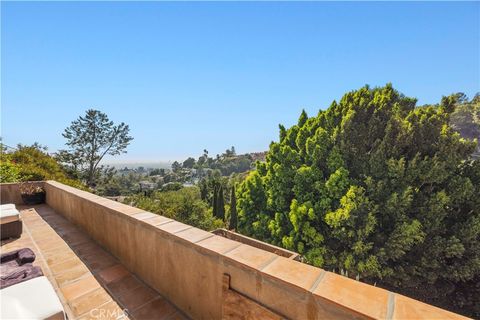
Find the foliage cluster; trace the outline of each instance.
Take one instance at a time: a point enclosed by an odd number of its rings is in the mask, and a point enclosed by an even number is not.
[[[95,192],[96,193],[103,196],[113,196],[130,195],[138,192],[139,188],[139,182],[143,179],[143,175],[131,172],[124,174],[119,173],[114,167],[103,167],[98,170],[95,179],[96,183]]]
[[[71,178],[60,164],[52,156],[48,154],[46,148],[36,143],[30,146],[18,145],[17,148],[9,152],[2,147],[0,166],[0,180],[2,183],[9,182],[32,181],[51,180],[55,180],[68,185],[76,187],[85,190],[85,186],[77,180]]]
[[[206,230],[211,230],[224,227],[224,222],[220,219],[214,217],[211,209],[209,209],[207,203],[201,199],[199,187],[186,187],[181,189],[173,191],[157,191],[148,197],[139,194],[126,198],[124,202],[136,207],[171,218],[184,223]]]
[[[265,163],[259,163],[237,190],[238,228],[242,233],[301,253],[308,263],[344,274],[370,283],[374,283],[465,314],[480,316],[480,166],[480,162],[471,158],[477,142],[463,138],[450,125],[451,115],[460,102],[457,95],[442,98],[441,104],[416,107],[416,100],[402,95],[390,85],[379,88],[366,87],[345,94],[338,104],[335,100],[328,109],[311,118],[303,111],[297,124],[288,129],[280,125],[280,141],[271,143]]]
[[[205,201],[206,203],[211,204],[213,215],[219,219],[224,221],[228,221],[228,228],[232,230],[236,230],[238,217],[237,213],[236,202],[235,185],[239,184],[245,178],[245,174],[233,174],[228,177],[223,177],[218,169],[209,173],[206,177],[202,178],[198,184],[200,191],[201,199]]]
[[[209,156],[207,149],[196,161],[194,158],[190,157],[181,163],[175,161],[172,165],[172,169],[175,173],[182,169],[194,169],[198,170],[200,176],[203,172],[207,172],[211,170],[217,170],[224,176],[228,176],[232,174],[245,172],[251,170],[254,164],[254,157],[250,154],[237,155],[234,147],[233,146],[221,154],[217,154],[215,158]]]

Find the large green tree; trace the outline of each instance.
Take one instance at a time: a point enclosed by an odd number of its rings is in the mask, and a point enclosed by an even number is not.
[[[185,168],[193,168],[196,162],[194,158],[190,157],[188,158],[183,162],[182,167]]]
[[[77,120],[73,121],[69,127],[65,129],[63,135],[67,140],[66,144],[70,149],[60,151],[61,158],[71,162],[76,168],[80,168],[84,173],[85,178],[88,185],[94,186],[95,182],[95,177],[98,172],[100,163],[105,155],[118,155],[126,152],[126,148],[133,139],[129,134],[129,126],[122,122],[117,125],[110,121],[107,115],[97,110],[89,109],[84,116],[80,116]]]
[[[405,293],[426,301],[472,315],[480,315],[480,289],[478,285],[480,270],[480,164],[470,157],[477,143],[461,137],[448,123],[458,101],[458,96],[444,97],[439,105],[416,107],[416,100],[402,95],[390,85],[379,88],[364,87],[344,95],[340,102],[333,102],[329,108],[310,118],[303,111],[297,124],[287,129],[280,125],[280,140],[272,143],[265,162],[257,164],[257,169],[250,174],[237,190],[238,204],[238,231],[301,253],[308,263]]]

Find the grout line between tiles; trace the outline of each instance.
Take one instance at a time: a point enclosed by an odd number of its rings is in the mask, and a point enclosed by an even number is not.
[[[278,255],[274,255],[271,259],[268,260],[258,267],[259,270],[261,271],[267,267],[269,265],[279,258],[279,256]]]
[[[312,292],[317,288],[323,279],[326,273],[326,271],[322,269],[321,273],[319,275],[313,284],[309,291]]]
[[[242,245],[242,243],[241,243],[236,246],[227,250],[224,252],[221,253],[224,255],[236,249]]]
[[[192,243],[198,243],[202,241],[206,240],[215,236],[215,234],[210,234],[212,235],[209,235],[201,239],[194,242]]]
[[[184,231],[194,228],[193,226],[188,226],[188,227],[181,229],[175,232],[173,232],[173,234],[177,234]]]

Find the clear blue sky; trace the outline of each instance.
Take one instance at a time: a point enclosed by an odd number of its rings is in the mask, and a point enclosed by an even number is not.
[[[1,135],[7,144],[40,142],[53,151],[63,147],[62,130],[89,107],[105,111],[116,122],[123,121],[129,124],[134,139],[126,155],[117,160],[140,161],[181,159],[189,155],[199,156],[205,147],[214,155],[234,145],[238,152],[266,151],[271,140],[277,140],[279,123],[289,126],[296,122],[303,107],[312,116],[346,92],[367,84],[378,86],[390,82],[406,95],[418,98],[420,104],[438,102],[441,96],[460,91],[472,97],[480,88],[480,2],[450,3],[446,2],[362,3],[281,2],[245,3],[209,2],[205,3],[119,2],[32,3],[18,2],[2,2],[1,7]]]

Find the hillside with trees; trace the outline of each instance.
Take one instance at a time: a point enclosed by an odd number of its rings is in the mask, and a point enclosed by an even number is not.
[[[196,159],[192,157],[189,157],[182,162],[175,161],[172,165],[172,172],[180,172],[183,170],[187,172],[195,171],[193,175],[197,178],[201,178],[207,175],[208,172],[217,170],[223,176],[228,176],[234,174],[247,172],[254,168],[256,161],[265,161],[266,152],[261,152],[249,153],[237,155],[234,145],[230,149],[226,149],[222,154],[218,154],[214,157],[210,157],[208,150],[204,149],[203,154]]]
[[[141,192],[130,192],[130,196],[124,199],[125,203],[153,212],[164,215],[206,230],[212,230],[218,228],[225,228],[236,229],[237,223],[236,197],[235,188],[245,177],[248,172],[254,168],[256,161],[264,160],[265,154],[261,152],[252,154],[237,155],[234,146],[221,154],[211,158],[206,149],[198,159],[189,157],[182,162],[173,162],[171,170],[159,169],[150,170],[146,176],[143,169],[136,171],[135,176],[141,175],[143,182],[151,187]],[[104,186],[110,186],[120,190],[114,183],[119,181],[118,174],[114,174],[112,179],[108,179],[99,185],[102,191],[108,191]]]
[[[133,194],[125,198],[124,203],[138,207],[148,211],[160,214],[208,231],[220,228],[236,229],[237,219],[236,199],[235,186],[245,179],[243,174],[233,174],[229,176],[222,176],[219,170],[208,171],[197,184],[189,186],[185,186],[179,183],[168,183],[161,188],[152,191]]]
[[[391,289],[433,304],[471,316],[480,317],[480,162],[471,156],[477,147],[477,141],[463,138],[456,130],[465,135],[458,117],[467,117],[473,105],[478,109],[478,98],[468,101],[459,99],[459,95],[444,97],[438,105],[416,107],[416,99],[405,96],[389,85],[379,88],[365,87],[345,94],[339,102],[334,101],[329,108],[310,118],[303,111],[297,124],[289,128],[280,125],[279,141],[271,143],[265,162],[258,165],[237,188],[238,230],[245,234],[298,252],[303,255],[305,262],[366,282]],[[471,139],[479,127],[465,128],[472,133]]]
[[[457,93],[456,98],[458,103],[455,108],[450,119],[451,126],[465,138],[472,140],[476,139],[480,143],[480,94],[477,94],[470,102],[464,93]],[[474,158],[480,158],[480,144],[478,144],[476,149],[474,153]]]
[[[55,158],[47,153],[47,148],[37,143],[30,146],[26,146],[20,144],[15,147],[7,147],[0,143],[1,152],[0,161],[0,183],[13,182],[36,181],[47,180],[55,180],[78,188],[85,189],[85,187],[81,182],[70,175],[61,164],[58,163]]]
[[[223,220],[214,216],[212,211],[207,203],[201,199],[199,188],[195,186],[182,188],[178,190],[164,191],[156,191],[147,197],[141,194],[134,195],[126,198],[124,202],[151,212],[156,213],[208,231],[225,226]]]

